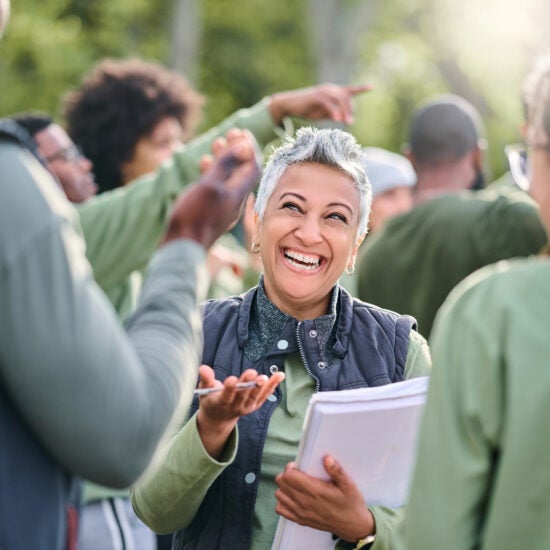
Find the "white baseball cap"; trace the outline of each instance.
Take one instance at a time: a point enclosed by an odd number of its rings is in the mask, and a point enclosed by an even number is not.
[[[404,186],[411,187],[416,184],[416,175],[412,165],[407,158],[399,154],[377,147],[364,147],[362,157],[364,169],[371,184],[373,197],[396,187]]]

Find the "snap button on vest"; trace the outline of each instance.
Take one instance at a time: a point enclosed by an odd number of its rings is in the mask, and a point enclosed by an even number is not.
[[[248,472],[250,473],[247,473],[244,479],[245,481],[245,483],[250,484],[254,483],[256,479],[256,475],[252,472]]]
[[[278,349],[283,350],[288,348],[288,341],[283,339],[281,340],[279,340],[277,344]]]

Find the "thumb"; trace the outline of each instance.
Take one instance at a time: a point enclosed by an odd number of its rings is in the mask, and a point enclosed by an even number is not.
[[[202,385],[207,387],[212,386],[215,381],[215,375],[214,370],[209,366],[204,364],[199,367],[199,374]]]
[[[332,481],[344,491],[348,487],[352,486],[353,484],[339,463],[331,456],[327,454],[323,459],[324,468],[329,476],[331,477]]]

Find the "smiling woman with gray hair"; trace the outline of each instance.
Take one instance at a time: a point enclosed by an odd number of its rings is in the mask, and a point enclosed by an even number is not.
[[[206,302],[204,326],[205,341],[199,387],[221,390],[195,399],[189,421],[174,437],[162,463],[133,492],[133,505],[143,521],[158,532],[176,532],[173,548],[270,549],[279,515],[331,532],[352,545],[375,541],[372,548],[384,548],[393,535],[394,511],[366,505],[359,490],[331,458],[324,463],[332,482],[321,481],[286,467],[295,458],[308,401],[315,392],[383,385],[429,373],[430,359],[426,342],[415,330],[415,320],[356,300],[337,284],[344,271],[353,269],[356,253],[366,231],[371,198],[370,187],[361,163],[361,151],[353,136],[339,130],[303,128],[273,153],[259,185],[252,250],[261,256],[264,271],[258,285],[243,295]],[[297,489],[307,499],[298,503],[289,495]],[[253,382],[255,386],[237,390],[236,384]],[[300,516],[307,509],[309,518]]]

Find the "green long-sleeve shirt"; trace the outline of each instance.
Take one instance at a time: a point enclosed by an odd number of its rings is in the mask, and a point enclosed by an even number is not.
[[[163,234],[173,202],[181,191],[199,177],[199,160],[202,155],[210,152],[210,147],[214,139],[233,127],[246,128],[254,135],[261,147],[275,139],[282,130],[275,127],[268,109],[268,99],[265,98],[249,109],[241,109],[207,132],[192,140],[154,173],[143,176],[127,186],[99,195],[77,206],[80,222],[86,243],[86,255],[92,267],[95,280],[104,291],[121,318],[125,319],[136,307],[142,283],[142,273],[156,249]],[[84,500],[88,501],[115,495],[128,494],[85,483]]]
[[[234,459],[238,444],[238,429],[234,431],[219,462],[214,460],[204,451],[197,429],[194,416],[175,437],[165,458],[153,477],[134,488],[132,496],[134,508],[142,520],[154,530],[160,532],[173,532],[186,526],[194,516],[212,483]],[[291,354],[285,362],[285,381],[281,384],[282,396],[281,402],[272,415],[263,452],[261,476],[254,514],[253,549],[270,549],[279,516],[275,512],[275,476],[282,471],[287,463],[295,459],[308,402],[315,389],[315,382],[307,373],[298,354]],[[426,341],[417,333],[412,331],[405,369],[405,378],[429,375],[431,361]],[[378,535],[373,550],[383,550],[390,547],[394,523],[398,512],[373,505],[372,510],[375,517]]]
[[[0,142],[1,179],[0,184],[0,382],[3,391],[38,441],[62,469],[106,485],[121,487],[131,484],[146,467],[171,419],[179,425],[191,401],[201,349],[202,324],[198,301],[204,298],[207,279],[204,248],[191,241],[176,241],[162,248],[154,256],[138,308],[125,333],[112,307],[93,279],[84,252],[84,242],[78,232],[78,216],[50,176],[30,153],[11,143]],[[15,472],[0,472],[5,482],[16,483]],[[3,434],[2,452],[9,452],[9,434]]]
[[[404,533],[405,547],[411,550],[514,550],[518,549],[541,550],[550,548],[550,340],[550,259],[531,259],[498,263],[475,273],[456,288],[440,310],[430,342],[433,360],[433,369],[419,442],[416,468],[405,516]]]
[[[538,206],[523,192],[508,187],[474,192],[471,191],[443,196],[422,204],[410,211],[391,220],[378,232],[367,239],[359,253],[357,295],[362,300],[405,314],[409,314],[417,319],[420,333],[429,338],[433,321],[438,309],[454,286],[475,270],[500,260],[537,254],[545,245],[547,237],[538,215]]]
[[[199,177],[198,161],[203,154],[209,153],[212,141],[232,127],[248,128],[262,146],[277,137],[276,129],[269,113],[267,97],[251,108],[239,110],[216,127],[190,142],[154,173],[143,176],[128,186],[99,195],[78,206],[80,221],[86,243],[86,254],[97,282],[105,292],[123,319],[134,309],[141,282],[140,272],[146,267],[162,236],[173,202],[182,189]]]

